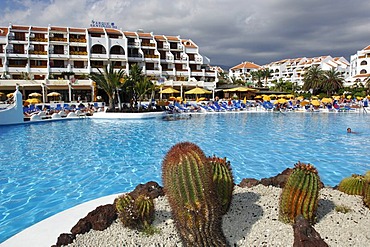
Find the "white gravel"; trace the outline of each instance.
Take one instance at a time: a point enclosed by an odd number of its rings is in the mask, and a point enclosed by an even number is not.
[[[228,241],[231,246],[293,246],[293,227],[278,221],[278,204],[281,188],[259,185],[252,188],[245,188],[235,187],[232,204],[230,209],[223,219],[223,231]],[[364,207],[360,196],[351,196],[330,188],[325,188],[320,191],[320,197],[318,211],[318,222],[313,226],[329,246],[338,246],[342,247],[351,246],[370,246],[370,210]],[[156,216],[153,225],[161,232],[149,237],[139,232],[124,228],[118,220],[107,229],[103,231],[91,231],[85,234],[77,236],[75,241],[68,246],[88,247],[129,246],[182,246],[171,216],[170,208],[165,197],[155,199]],[[347,214],[335,211],[335,206],[344,206],[350,210]]]

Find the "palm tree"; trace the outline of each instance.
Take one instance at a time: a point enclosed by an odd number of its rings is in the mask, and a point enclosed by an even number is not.
[[[115,103],[114,101],[116,92],[118,92],[118,89],[122,87],[124,80],[123,81],[125,71],[122,69],[118,70],[120,71],[115,71],[113,66],[110,63],[109,65],[105,65],[103,71],[101,71],[98,67],[98,73],[94,72],[90,73],[88,76],[91,80],[95,82],[97,86],[105,91],[108,97],[109,101],[109,109],[114,109],[115,107]],[[119,96],[118,94],[118,99],[120,103],[120,100]]]
[[[343,88],[344,80],[342,74],[333,68],[332,69],[324,72],[323,74],[324,78],[323,85],[323,90],[324,88],[327,92],[327,94],[329,97],[331,96],[333,92],[335,92],[339,89]]]
[[[304,74],[303,82],[304,82],[302,89],[306,91],[308,91],[311,89],[313,90],[312,93],[321,88],[323,84],[323,71],[320,67],[316,66],[313,66],[309,68]]]
[[[267,69],[269,68],[265,68],[261,70],[261,73],[263,77],[261,78],[265,79],[265,86],[267,86],[268,79],[272,77],[272,70]]]
[[[257,80],[257,87],[262,87],[262,78],[264,78],[263,75],[264,77],[262,70],[259,70],[255,71],[251,71],[250,73],[252,77],[253,82],[255,80]]]
[[[136,64],[135,64],[131,67],[129,76],[125,76],[125,82],[126,93],[128,93],[130,98],[132,102],[131,107],[133,107],[132,103],[136,105],[139,99],[139,103],[138,108],[140,108],[141,104],[141,102],[145,94],[152,90],[154,90],[155,85],[150,81],[142,71],[142,69]]]
[[[149,92],[155,90],[155,85],[146,77],[145,77],[141,80],[136,82],[134,86],[134,91],[137,96],[138,102],[139,100],[138,109],[142,108],[141,107],[141,101],[142,101],[144,96]],[[151,107],[151,104],[150,105]]]
[[[366,90],[366,94],[368,95],[370,91],[370,77],[368,77],[365,82],[365,85],[364,86]]]

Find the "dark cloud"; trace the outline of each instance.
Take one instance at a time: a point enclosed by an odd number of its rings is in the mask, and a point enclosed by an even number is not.
[[[6,25],[10,22],[17,24],[34,25],[44,26],[49,24],[82,27],[87,27],[92,19],[106,21],[113,21],[123,30],[134,31],[139,29],[156,34],[179,35],[183,38],[189,38],[198,44],[201,53],[211,59],[212,64],[223,65],[231,67],[243,61],[251,61],[261,65],[286,58],[309,57],[325,55],[342,56],[350,61],[350,56],[369,44],[370,2],[364,1],[330,0],[282,0],[278,1],[274,0],[255,1],[251,0],[189,0],[185,1],[155,0],[126,0],[121,1],[111,0],[69,0],[67,5],[64,0],[31,0],[6,1],[0,12],[1,17],[0,25]]]

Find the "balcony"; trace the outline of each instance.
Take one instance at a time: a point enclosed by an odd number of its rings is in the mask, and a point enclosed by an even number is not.
[[[148,58],[157,59],[159,58],[159,55],[150,54],[146,54],[145,53],[144,58]]]
[[[70,51],[70,55],[78,55],[87,56],[88,55],[87,51]]]
[[[55,37],[50,37],[49,40],[51,41],[66,42],[67,42],[67,38]]]
[[[87,42],[85,38],[70,38],[70,42],[81,43],[86,43]]]
[[[31,54],[36,55],[47,55],[47,51],[38,51],[31,50],[27,53]]]
[[[141,43],[141,46],[144,47],[153,47],[154,49],[155,45],[156,44],[152,43],[144,42],[146,43]]]
[[[33,42],[48,42],[48,39],[46,38],[42,38],[30,37],[29,40]]]

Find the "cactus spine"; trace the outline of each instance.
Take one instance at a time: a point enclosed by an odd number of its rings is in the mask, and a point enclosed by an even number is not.
[[[365,181],[365,177],[361,175],[353,174],[349,177],[343,179],[338,186],[338,190],[350,195],[363,195],[364,185]]]
[[[153,199],[144,195],[140,195],[135,201],[135,210],[137,214],[137,216],[139,220],[139,228],[144,228],[144,229],[150,225],[154,220],[154,204]]]
[[[168,199],[176,225],[184,246],[227,246],[226,239],[222,231],[222,220],[221,207],[214,184],[212,180],[213,175],[212,168],[208,163],[205,155],[201,149],[195,144],[188,142],[183,142],[173,146],[166,155],[163,161],[162,168],[163,172],[162,175],[165,193]]]
[[[365,183],[363,195],[363,201],[366,207],[368,207],[370,210],[370,178],[369,180],[365,180]]]
[[[115,205],[118,213],[118,216],[124,226],[131,229],[144,230],[153,222],[154,218],[154,204],[153,199],[144,195],[140,195],[134,200],[130,194],[126,194],[116,199]]]
[[[221,210],[222,214],[226,214],[230,206],[232,198],[232,194],[234,186],[234,181],[230,164],[230,162],[225,160],[227,158],[221,159],[223,158],[213,157],[209,157],[208,160],[212,167],[213,171],[213,182],[215,183],[216,189],[221,205]]]
[[[292,172],[289,177],[287,182],[281,193],[279,209],[279,218],[282,222],[293,224],[295,220],[298,215],[303,215],[304,218],[308,220],[311,224],[315,222],[317,208],[318,206],[318,196],[320,179],[318,175],[317,171],[315,167],[309,164],[305,164],[298,162],[295,166]]]
[[[133,229],[136,227],[137,216],[136,215],[134,207],[134,200],[128,193],[117,198],[115,205],[118,213],[118,217],[121,221],[124,226]]]

